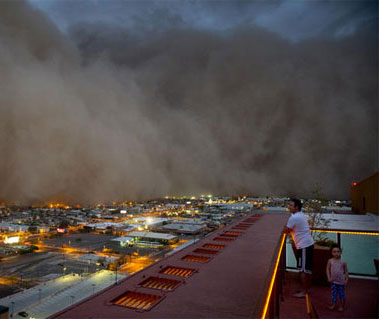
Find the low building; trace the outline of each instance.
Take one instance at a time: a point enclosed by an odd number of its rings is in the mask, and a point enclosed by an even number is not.
[[[106,266],[109,264],[114,262],[118,260],[120,258],[118,257],[101,256],[94,254],[85,254],[78,257],[77,260],[79,262],[91,264],[97,264],[102,263]]]
[[[109,222],[105,222],[103,223],[99,223],[89,224],[85,226],[84,227],[84,228],[88,228],[92,230],[98,230],[102,231],[110,229],[122,229],[126,227],[125,224],[115,223]]]
[[[177,236],[169,234],[164,233],[148,232],[144,232],[134,231],[130,233],[129,232],[128,236],[133,238],[135,242],[138,241],[149,241],[162,243],[167,244],[169,244],[177,240]]]
[[[376,173],[359,182],[352,183],[351,188],[351,196],[352,210],[357,213],[373,213],[379,216],[379,207],[378,188],[379,172]]]
[[[203,231],[207,228],[207,224],[200,224],[196,225],[192,224],[176,223],[171,223],[173,224],[162,225],[161,229],[166,231],[173,232],[181,234],[195,234],[199,233]]]

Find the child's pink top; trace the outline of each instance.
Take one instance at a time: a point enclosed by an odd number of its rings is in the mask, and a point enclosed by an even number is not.
[[[341,285],[345,285],[346,280],[345,277],[344,264],[346,264],[345,262],[340,259],[336,259],[332,258],[331,261],[331,282],[335,284]]]

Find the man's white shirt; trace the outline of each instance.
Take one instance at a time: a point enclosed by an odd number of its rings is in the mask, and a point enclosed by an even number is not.
[[[301,211],[299,212],[295,212],[297,213],[291,215],[287,223],[287,227],[293,229],[293,234],[295,242],[296,248],[299,249],[305,248],[310,246],[314,244],[313,238],[312,238],[308,222],[307,216]]]

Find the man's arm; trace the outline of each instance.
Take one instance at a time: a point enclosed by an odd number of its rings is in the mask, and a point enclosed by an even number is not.
[[[282,232],[287,234],[293,232],[293,228],[290,228],[286,226],[284,226],[283,230],[284,231]]]

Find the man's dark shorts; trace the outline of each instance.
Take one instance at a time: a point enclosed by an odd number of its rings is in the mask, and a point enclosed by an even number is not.
[[[297,250],[297,269],[299,272],[303,272],[308,274],[312,274],[313,256],[313,251],[314,245],[311,245],[311,246]]]

